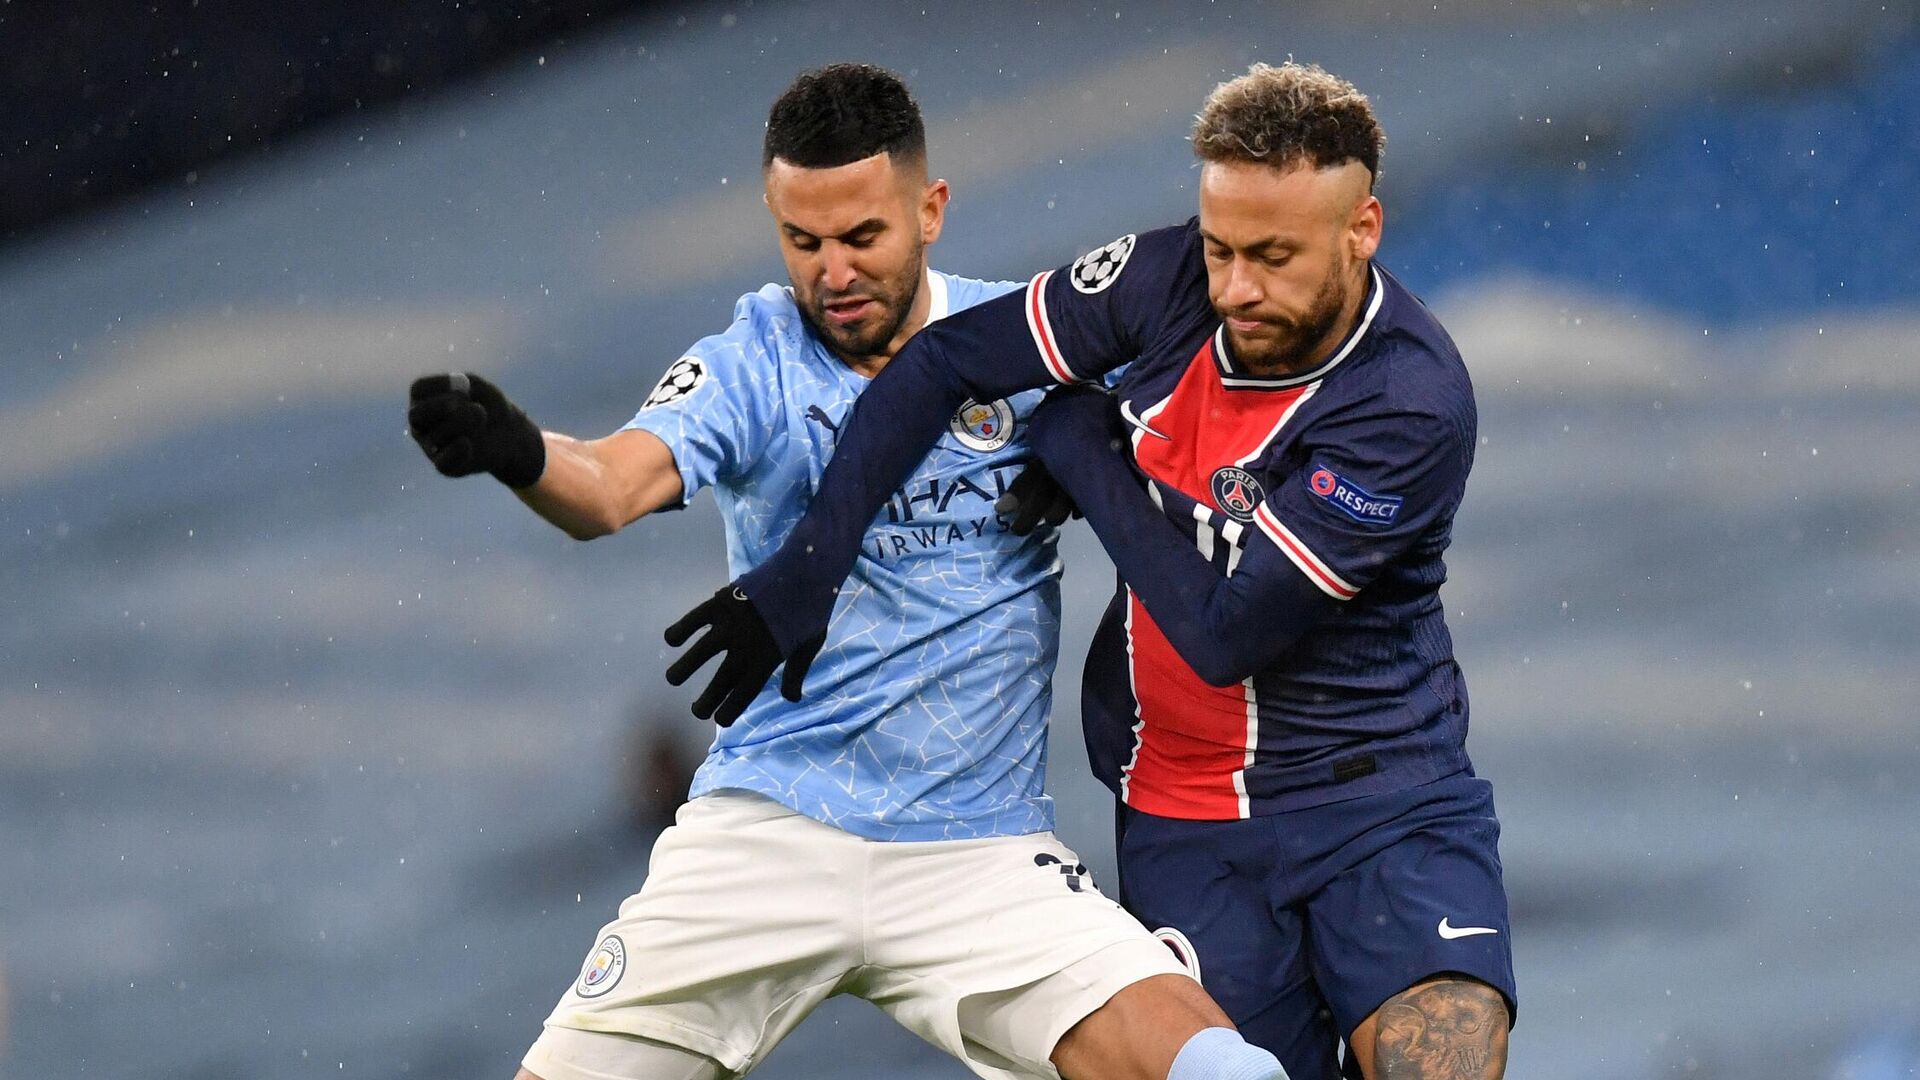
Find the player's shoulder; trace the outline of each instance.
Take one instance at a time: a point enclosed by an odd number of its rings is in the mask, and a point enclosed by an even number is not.
[[[796,325],[803,325],[797,304],[789,287],[769,282],[757,290],[742,295],[734,304],[732,329],[745,329],[754,333],[778,333]]]
[[[1028,283],[1023,281],[989,280],[948,273],[929,267],[929,285],[943,293],[945,304],[937,303],[933,306],[948,311],[960,311],[1024,287]]]
[[[1375,316],[1375,362],[1367,365],[1374,377],[1374,391],[1398,411],[1431,413],[1446,416],[1473,410],[1473,393],[1469,375],[1456,344],[1435,315],[1423,301],[1390,272],[1376,265],[1374,269],[1379,281],[1380,303]]]
[[[810,333],[788,288],[770,283],[755,291],[742,295],[735,303],[731,322],[725,329],[701,339],[689,353],[720,366],[742,365],[761,366],[801,354],[806,347]]]
[[[1198,217],[1183,223],[1120,236],[1081,255],[1066,270],[1068,279],[1078,291],[1089,293],[1103,291],[1132,269],[1135,277],[1150,276],[1163,279],[1169,272],[1201,264],[1198,256],[1200,244]]]

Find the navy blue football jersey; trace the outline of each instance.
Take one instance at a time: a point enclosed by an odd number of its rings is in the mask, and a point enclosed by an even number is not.
[[[1249,817],[1426,783],[1466,768],[1467,697],[1437,594],[1446,574],[1443,558],[1474,452],[1476,417],[1471,386],[1457,350],[1433,315],[1386,271],[1372,265],[1360,318],[1346,340],[1311,371],[1265,377],[1239,365],[1210,301],[1197,222],[1121,238],[1007,296],[952,317],[912,339],[863,395],[810,512],[782,554],[742,582],[781,640],[804,640],[823,588],[838,584],[864,525],[880,507],[895,477],[930,446],[956,403],[1051,383],[1092,382],[1126,364],[1112,392],[1127,434],[1114,463],[1094,448],[1057,473],[1085,510],[1119,569],[1120,582],[1089,652],[1082,715],[1094,770],[1129,806],[1165,817],[1211,820]]]

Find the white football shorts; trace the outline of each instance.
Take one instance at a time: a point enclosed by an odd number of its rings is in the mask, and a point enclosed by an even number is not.
[[[555,1008],[523,1064],[545,1080],[645,1080],[622,1067],[622,1046],[636,1047],[635,1064],[646,1054],[641,1038],[706,1054],[735,1076],[751,1070],[821,1001],[843,992],[868,999],[910,1030],[992,1080],[1059,1076],[1048,1060],[1062,1035],[1124,987],[1153,975],[1189,974],[1173,953],[1095,886],[1076,856],[1051,833],[937,842],[879,842],[856,837],[753,794],[726,790],[692,800],[656,841],[644,886],[601,931],[577,979]]]

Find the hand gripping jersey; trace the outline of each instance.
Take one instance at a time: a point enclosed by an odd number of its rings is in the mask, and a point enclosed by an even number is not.
[[[1045,730],[1058,642],[1058,560],[1052,536],[1014,537],[992,508],[1029,457],[1018,427],[1042,395],[1031,393],[964,403],[949,410],[936,446],[861,530],[859,557],[832,613],[828,640],[809,673],[807,700],[790,704],[769,686],[733,726],[720,730],[693,783],[692,797],[727,788],[755,792],[828,824],[871,839],[916,841],[1034,833],[1052,828],[1052,801],[1044,794]],[[723,518],[730,570],[736,576],[759,564],[780,545],[811,499],[856,399],[870,383],[830,353],[807,329],[787,288],[769,285],[737,302],[730,329],[701,341],[671,366],[628,427],[650,431],[668,443],[688,498],[712,485]],[[928,273],[932,319],[1016,287]]]
[[[1212,820],[1248,817],[1421,784],[1466,769],[1467,698],[1438,598],[1452,522],[1472,460],[1476,420],[1470,382],[1455,348],[1433,316],[1385,270],[1370,266],[1367,294],[1353,333],[1312,371],[1263,377],[1237,363],[1209,297],[1196,220],[1183,226],[1123,238],[916,338],[877,379],[862,407],[888,416],[886,425],[851,425],[813,511],[794,534],[816,554],[781,551],[776,569],[816,575],[803,589],[751,574],[744,583],[783,641],[800,640],[862,508],[922,444],[948,401],[1093,378],[1131,361],[1113,391],[1127,428],[1127,456],[1103,454],[1104,438],[1068,470],[1055,463],[1114,558],[1122,582],[1090,649],[1082,706],[1094,769],[1131,806],[1165,817]]]

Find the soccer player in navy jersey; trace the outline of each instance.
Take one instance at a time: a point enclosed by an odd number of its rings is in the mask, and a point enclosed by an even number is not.
[[[1367,100],[1352,85],[1313,66],[1256,67],[1215,90],[1195,125],[1201,213],[1185,225],[1125,236],[1011,294],[956,315],[910,340],[860,400],[815,501],[780,551],[735,583],[725,618],[709,610],[737,667],[764,680],[785,657],[791,692],[866,523],[926,449],[955,403],[1062,383],[1029,418],[1028,439],[1111,553],[1121,580],[1089,654],[1082,709],[1093,768],[1119,795],[1117,834],[1123,901],[1182,954],[1249,1040],[1273,1050],[1294,1078],[1336,1076],[1344,1039],[1346,1076],[1500,1078],[1516,998],[1491,792],[1466,757],[1467,693],[1438,600],[1451,528],[1475,450],[1476,411],[1465,367],[1443,328],[1418,299],[1375,261],[1384,214],[1372,191],[1385,138]],[[1097,380],[1127,364],[1110,393]]]
[[[989,1080],[1287,1080],[1273,1054],[1245,1042],[1181,964],[1135,919],[1094,888],[1077,856],[1052,834],[1053,807],[1043,788],[1050,677],[1057,649],[1059,564],[1052,535],[1013,535],[994,512],[994,500],[1032,455],[1015,425],[1040,399],[1036,393],[954,404],[935,453],[918,462],[895,519],[860,531],[863,556],[815,665],[818,695],[796,704],[758,682],[697,700],[694,711],[721,724],[686,804],[656,842],[644,883],[607,924],[524,1060],[518,1080],[719,1080],[747,1074],[826,997],[858,994]],[[741,297],[730,326],[681,353],[621,432],[591,442],[541,430],[493,384],[473,374],[424,376],[412,386],[409,427],[438,470],[451,476],[490,472],[543,517],[580,539],[599,537],[714,487],[735,573],[769,556],[800,517],[854,401],[920,326],[1018,287],[932,271],[924,249],[940,237],[948,185],[928,176],[923,120],[895,75],[866,65],[836,65],[802,75],[772,107],[762,153],[766,198],[791,280]],[[700,666],[699,642],[668,674]]]

